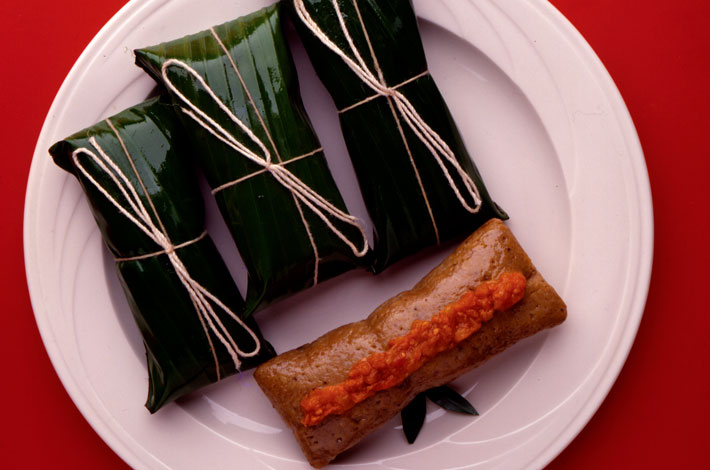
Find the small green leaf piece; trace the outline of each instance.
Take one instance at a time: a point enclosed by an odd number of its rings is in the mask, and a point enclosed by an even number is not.
[[[462,396],[448,386],[435,387],[424,392],[428,398],[439,406],[447,410],[466,414],[478,416],[479,414],[473,406]]]
[[[426,416],[426,398],[425,393],[420,393],[401,411],[401,415],[403,430],[409,445],[414,443],[424,423]]]

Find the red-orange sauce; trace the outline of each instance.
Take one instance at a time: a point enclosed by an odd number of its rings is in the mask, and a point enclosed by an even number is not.
[[[492,318],[494,312],[508,310],[523,298],[526,284],[526,278],[519,272],[503,273],[498,279],[482,283],[473,290],[467,291],[459,300],[447,305],[429,321],[414,320],[409,333],[391,340],[386,351],[368,356],[354,364],[344,382],[315,389],[302,399],[301,405],[304,415],[302,422],[305,426],[315,426],[332,414],[342,414],[379,391],[401,384],[408,376],[438,354],[451,349],[480,329],[482,324]]]

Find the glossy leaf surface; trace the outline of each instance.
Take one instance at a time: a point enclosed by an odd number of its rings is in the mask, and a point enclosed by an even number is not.
[[[400,412],[401,416],[403,431],[407,440],[410,444],[414,443],[424,423],[426,416],[426,398],[424,394],[420,393]]]
[[[430,389],[425,392],[427,398],[428,398],[439,406],[447,410],[477,416],[478,413],[468,400],[467,400],[448,386],[441,386]]]
[[[297,158],[319,149],[320,145],[302,104],[294,65],[281,28],[280,9],[278,4],[214,28],[214,32],[227,50],[228,56],[210,30],[174,41],[136,51],[137,63],[160,82],[164,82],[161,66],[170,59],[178,59],[193,68],[236,117],[244,123],[269,150],[274,164],[294,160],[284,166],[301,181],[339,209],[346,211],[346,207],[330,173],[322,151],[302,159]],[[229,227],[249,274],[247,310],[251,312],[279,299],[312,286],[316,281],[321,282],[359,265],[366,265],[368,260],[356,256],[311,209],[296,201],[291,191],[281,184],[258,164],[251,161],[218,139],[182,112],[185,103],[176,97],[175,104],[189,134],[194,150],[212,189],[248,177],[240,183],[216,193],[217,204]],[[208,94],[204,86],[182,68],[172,66],[167,69],[167,77],[182,94],[240,142],[260,156],[265,157],[264,153]],[[358,229],[336,220],[334,225],[359,247],[365,244]]]
[[[189,153],[169,99],[165,97],[152,99],[109,118],[125,144],[130,160],[113,130],[105,120],[54,145],[49,151],[57,164],[77,177],[83,188],[104,240],[115,258],[132,258],[160,252],[161,248],[114,206],[74,164],[71,153],[82,148],[98,153],[89,139],[93,136],[101,148],[126,176],[150,214],[154,224],[161,226],[173,245],[179,245],[199,238],[204,230],[204,211],[202,197],[188,159]],[[217,380],[217,369],[211,348],[216,352],[222,378],[236,372],[234,362],[217,338],[211,333],[211,346],[189,294],[166,254],[134,260],[116,262],[116,269],[133,315],[141,333],[146,351],[149,376],[149,394],[146,406],[152,413],[168,402]],[[244,302],[213,242],[207,236],[176,251],[189,275],[237,314],[243,314]],[[102,168],[85,155],[79,154],[80,164],[116,201],[125,206],[127,202],[118,187]],[[248,352],[254,350],[254,342],[246,331],[219,309],[215,308],[219,317],[243,351]],[[241,359],[241,370],[253,367],[275,355],[273,349],[261,335],[253,318],[246,323],[259,337],[262,345],[260,353],[254,357]]]
[[[341,126],[368,210],[375,226],[375,238],[373,271],[378,272],[397,261],[428,246],[469,234],[491,217],[506,219],[507,215],[493,202],[478,171],[468,153],[446,105],[431,75],[427,74],[427,64],[419,33],[416,15],[409,0],[338,0],[348,30],[360,55],[374,75],[379,66],[386,86],[395,87],[408,99],[423,119],[448,145],[454,153],[459,164],[474,181],[480,193],[483,204],[477,213],[468,212],[459,200],[441,168],[427,148],[395,109],[392,98],[379,96],[361,80],[341,58],[325,46],[302,22],[293,9],[293,0],[288,0],[292,17],[317,72],[340,110],[362,103],[340,114]],[[312,18],[332,41],[352,59],[356,59],[339,24],[332,0],[305,0],[305,5]],[[460,178],[451,164],[445,163],[457,186],[462,187]],[[472,205],[472,199],[466,194],[467,202]]]
[[[428,398],[433,402],[445,410],[477,416],[479,414],[472,405],[462,396],[448,386],[440,386],[428,390],[417,395],[401,412],[401,416],[403,431],[409,443],[413,444],[422,428],[426,419],[426,399]]]

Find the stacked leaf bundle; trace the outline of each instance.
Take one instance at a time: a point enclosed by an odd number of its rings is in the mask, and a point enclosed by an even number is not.
[[[359,266],[379,272],[394,262],[425,247],[468,233],[491,217],[506,217],[491,199],[466,150],[441,95],[428,72],[410,0],[332,0],[288,0],[317,71],[338,104],[345,138],[374,227],[377,245],[373,257],[362,227],[348,211],[328,168],[324,155],[302,103],[295,68],[282,29],[279,3],[239,19],[187,37],[136,51],[136,60],[167,92],[60,142],[50,150],[58,165],[76,175],[88,196],[105,241],[117,259],[118,273],[146,345],[150,383],[147,407],[153,412],[169,401],[241,369],[252,368],[275,354],[249,315],[268,304]],[[244,302],[211,240],[205,233],[201,194],[186,161],[193,156],[199,161],[248,272],[248,288]]]
[[[321,147],[303,107],[294,65],[284,38],[277,4],[231,22],[182,39],[136,51],[137,63],[159,82],[166,86],[174,99],[177,111],[182,117],[195,151],[248,271],[247,313],[272,302],[368,262],[369,247],[363,230],[347,210],[326,163]]]
[[[332,96],[339,111],[342,129],[367,207],[375,227],[374,272],[381,271],[392,263],[425,247],[468,234],[492,217],[507,219],[506,214],[492,201],[476,168],[468,154],[447,107],[428,70],[415,13],[409,0],[288,0],[296,25],[317,73]]]
[[[275,355],[272,347],[262,336],[253,319],[243,319],[244,304],[226,266],[209,236],[205,233],[203,200],[188,160],[189,151],[168,97],[153,99],[115,115],[54,145],[50,151],[57,165],[76,176],[89,200],[93,214],[108,247],[116,260],[116,268],[146,349],[149,377],[149,394],[146,406],[153,413],[166,403],[234,372],[251,368]]]

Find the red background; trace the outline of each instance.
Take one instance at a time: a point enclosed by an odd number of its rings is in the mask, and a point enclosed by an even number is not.
[[[698,468],[708,464],[706,420],[710,415],[710,385],[706,331],[710,329],[700,276],[710,261],[705,245],[708,239],[707,176],[709,172],[708,129],[710,36],[707,23],[710,16],[710,3],[703,0],[592,0],[551,0],[583,34],[610,71],[627,103],[641,139],[647,161],[654,198],[655,226],[655,257],[649,299],[636,342],[616,384],[590,423],[548,469],[649,468]],[[26,286],[22,247],[22,223],[25,187],[34,146],[50,104],[73,63],[100,27],[124,4],[126,0],[88,0],[48,1],[26,0],[22,2],[5,2],[0,22],[3,49],[1,141],[3,153],[0,186],[3,221],[0,243],[4,250],[1,278],[6,305],[0,344],[1,370],[0,401],[5,409],[0,432],[0,468],[122,469],[127,467],[98,437],[73,405],[54,372],[37,331]]]

